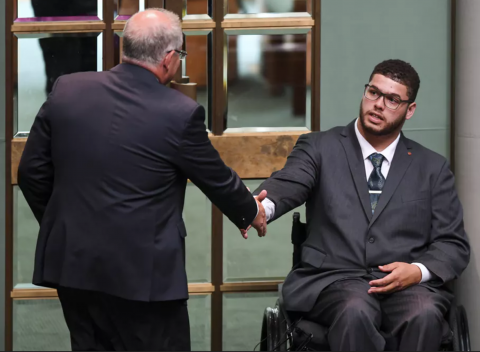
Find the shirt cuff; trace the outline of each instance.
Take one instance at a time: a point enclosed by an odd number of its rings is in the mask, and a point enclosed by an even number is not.
[[[412,263],[412,265],[415,265],[419,267],[421,271],[422,275],[421,283],[427,282],[431,280],[433,276],[432,274],[423,264],[419,263]]]
[[[270,199],[266,198],[262,201],[262,204],[265,210],[267,222],[271,220],[274,216],[275,212],[275,205]]]

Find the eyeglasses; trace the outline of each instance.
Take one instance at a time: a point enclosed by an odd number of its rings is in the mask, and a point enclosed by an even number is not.
[[[375,101],[382,97],[384,98],[384,103],[386,107],[392,110],[396,110],[403,103],[412,103],[412,100],[401,100],[399,96],[394,94],[386,94],[379,91],[376,87],[366,84],[365,87],[364,97],[372,101]]]
[[[186,58],[187,54],[187,52],[183,50],[171,50],[166,52],[169,53],[173,51],[179,54],[180,60],[182,60]]]

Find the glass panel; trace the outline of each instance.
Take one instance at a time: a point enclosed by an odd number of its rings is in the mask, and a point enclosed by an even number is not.
[[[346,125],[358,116],[360,102],[362,98],[364,88],[374,67],[383,60],[393,58],[401,59],[412,64],[420,76],[421,83],[417,98],[417,109],[413,118],[405,123],[404,128],[407,136],[449,158],[451,140],[447,137],[450,133],[451,75],[451,2],[447,0],[427,0],[423,1],[409,0],[398,2],[381,3],[375,0],[364,0],[360,2],[355,0],[322,0],[321,5],[321,70],[322,74],[321,87],[321,130],[327,130],[336,126]],[[408,25],[405,25],[404,18],[409,18]]]
[[[56,299],[52,300],[15,300],[13,304],[13,345],[14,351],[67,351],[71,349],[69,332],[65,322],[60,302]],[[211,321],[211,296],[191,296],[189,302],[189,310],[191,330],[192,351],[210,351]]]
[[[187,16],[197,16],[195,17],[196,19],[198,15],[206,15],[210,17],[212,16],[212,0],[183,0],[183,12],[184,18]]]
[[[46,21],[53,21],[92,20],[98,20],[103,18],[103,0],[37,0],[17,0],[18,4],[18,18],[15,22]]]
[[[224,0],[228,15],[229,14],[249,14],[272,13],[278,14],[283,13],[312,13],[311,0]]]
[[[102,47],[103,33],[53,33],[51,34],[17,34],[18,40],[18,85],[16,93],[16,117],[16,131],[29,131],[38,112],[52,88],[57,78],[62,75],[82,71],[101,71],[103,66]]]
[[[71,350],[70,336],[64,318],[60,302],[56,299],[51,300],[17,300],[13,301],[13,351],[66,351]]]
[[[183,216],[186,226],[188,234],[186,241],[186,253],[187,271],[189,282],[196,283],[211,282],[211,203],[203,193],[193,183],[188,183],[186,191],[184,212]],[[19,288],[32,288],[31,282],[33,277],[34,259],[39,226],[19,187],[15,186],[13,191],[14,197],[14,287]]]
[[[188,82],[196,85],[196,101],[206,109],[206,125],[211,121],[212,101],[211,89],[208,88],[211,86],[211,70],[209,70],[209,52],[212,46],[212,32],[209,30],[199,30],[197,31],[188,31],[184,32],[184,47],[188,54],[186,58],[182,62],[182,71],[184,78],[188,77]],[[114,36],[115,54],[115,65],[120,64],[123,47],[123,32],[117,31]]]
[[[188,304],[189,315],[191,328],[191,343],[192,351],[211,351],[211,295],[191,295]]]
[[[273,307],[278,297],[277,293],[238,293],[233,294],[224,294],[223,299],[223,351],[252,351],[256,345],[260,342],[262,322],[264,310],[268,307]]]
[[[115,6],[114,18],[117,20],[126,20],[136,13],[145,9],[145,0],[114,0]]]
[[[212,101],[211,88],[211,69],[209,69],[209,50],[211,50],[212,40],[212,35],[211,31],[187,31],[185,34],[185,49],[188,53],[188,54],[183,63],[184,76],[189,76],[189,83],[195,83],[197,86],[197,102],[205,108],[206,110],[207,121],[211,121]]]
[[[282,280],[290,272],[292,265],[292,259],[293,247],[291,243],[291,232],[293,212],[300,212],[302,221],[305,221],[305,206],[303,205],[295,209],[268,225],[266,237],[262,238],[258,237],[256,230],[252,228],[249,232],[249,238],[245,241],[241,236],[239,231],[236,227],[228,218],[224,216],[223,228],[224,240],[224,281],[229,282],[271,280]],[[244,180],[243,183],[253,191],[258,188],[263,181],[259,180]]]
[[[224,76],[228,77],[227,81],[228,113],[227,124],[228,132],[245,132],[252,128],[257,131],[263,131],[265,127],[270,130],[293,129],[307,130],[310,126],[311,114],[311,96],[310,33],[309,29],[296,29],[294,30],[282,30],[283,34],[277,30],[266,30],[244,31],[227,30],[228,54],[225,58],[227,70]]]
[[[188,235],[186,239],[186,263],[189,282],[193,283],[210,282],[211,278],[211,211],[212,207],[211,203],[198,187],[189,182],[187,186],[183,216]]]
[[[14,287],[24,287],[25,285],[19,286],[19,284],[31,284],[33,276],[35,250],[39,229],[39,225],[35,218],[20,189],[17,185],[13,187],[14,208],[14,220],[13,224],[14,232],[14,238],[13,249],[14,253],[13,268],[13,279]]]

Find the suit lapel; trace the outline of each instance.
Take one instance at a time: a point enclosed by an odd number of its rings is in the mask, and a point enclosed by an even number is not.
[[[368,227],[370,228],[386,207],[398,186],[404,175],[411,163],[413,157],[409,153],[410,147],[407,139],[402,134],[396,149],[388,175],[383,189],[373,216]]]
[[[342,133],[343,138],[340,140],[345,150],[351,174],[355,184],[358,195],[363,206],[363,209],[370,222],[372,218],[372,213],[366,177],[365,165],[358,140],[356,136],[354,124],[356,120],[347,126],[346,126]]]

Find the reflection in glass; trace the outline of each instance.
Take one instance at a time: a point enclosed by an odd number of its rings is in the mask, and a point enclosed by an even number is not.
[[[311,0],[224,0],[226,5],[228,14],[249,14],[272,13],[278,14],[283,13],[311,13]]]
[[[206,15],[210,17],[212,16],[212,0],[183,0],[183,15],[185,19],[185,16],[200,15]]]
[[[211,295],[191,295],[188,302],[188,307],[191,329],[191,351],[211,351]]]
[[[223,227],[224,253],[223,265],[225,282],[240,282],[274,280],[283,280],[291,270],[292,264],[291,257],[293,250],[291,242],[291,237],[292,217],[294,212],[300,212],[302,221],[305,221],[305,206],[304,205],[284,215],[268,225],[267,234],[265,238],[259,238],[255,229],[250,229],[248,240],[244,240],[241,236],[239,231],[236,227],[228,218],[224,216]],[[253,191],[264,181],[261,180],[244,180],[243,183]]]
[[[266,307],[273,307],[279,295],[275,292],[270,293],[246,293],[224,294],[223,299],[223,351],[253,351],[255,346],[260,342],[260,334],[262,326],[263,313]]]
[[[101,71],[103,66],[102,47],[102,33],[52,33],[50,34],[17,34],[18,40],[18,87],[16,104],[18,104],[16,119],[17,125],[17,131],[29,131],[35,117],[58,77],[67,74],[84,71]]]
[[[226,55],[228,104],[227,113],[227,128],[263,127],[274,128],[292,127],[305,128],[309,126],[311,118],[310,114],[311,108],[310,94],[311,73],[310,36],[308,28],[307,29],[285,30],[289,34],[281,34],[274,30],[240,31],[227,30],[228,55]]]
[[[97,20],[102,19],[103,5],[102,0],[22,0],[18,0],[18,20],[15,22],[38,21],[61,21],[84,20]]]
[[[66,351],[71,350],[70,336],[65,321],[59,300],[56,299],[52,300],[15,300],[13,303],[13,351]]]

